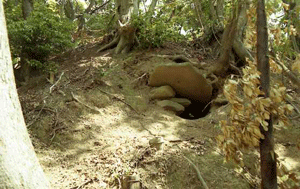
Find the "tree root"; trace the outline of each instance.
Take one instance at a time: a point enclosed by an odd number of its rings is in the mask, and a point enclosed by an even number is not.
[[[113,41],[112,41],[108,44],[105,45],[97,51],[97,53],[101,52],[105,50],[113,48],[117,46],[119,42],[120,38],[120,36],[118,36],[114,38]]]

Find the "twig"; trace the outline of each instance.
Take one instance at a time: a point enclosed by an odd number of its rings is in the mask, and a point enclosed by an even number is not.
[[[94,179],[91,179],[82,184],[78,186],[73,187],[70,189],[80,189],[84,187],[86,185],[94,182]]]
[[[50,145],[55,137],[57,129],[58,130],[64,128],[64,126],[63,126],[56,128],[56,127],[58,124],[58,114],[57,109],[55,109],[56,117],[56,123],[55,121],[53,132],[52,130],[53,135],[50,140]]]
[[[283,69],[283,73],[293,82],[293,84],[297,85],[298,88],[300,88],[300,81],[295,74],[290,71],[289,68],[288,68],[276,58],[272,56],[270,56],[274,59],[275,63],[276,63]]]
[[[141,79],[147,75],[147,73],[144,73],[143,75],[137,78],[130,83],[134,83],[136,81]]]
[[[286,100],[287,102],[291,104],[294,108],[295,111],[299,116],[300,112],[300,111],[297,106],[293,103],[292,102],[291,100],[287,99]]]
[[[50,93],[52,93],[53,89],[59,82],[64,74],[64,73],[63,71],[59,78],[50,88]]]
[[[137,114],[139,114],[132,106],[123,100],[114,95],[100,89],[99,90],[99,91],[112,97],[112,99],[115,99],[125,104],[126,105]]]
[[[215,74],[211,73],[210,72],[210,77],[214,78],[214,80],[210,81],[209,84],[212,85],[218,82],[219,81],[217,76]]]
[[[240,69],[234,65],[232,64],[230,64],[231,69],[232,69],[238,72],[241,77],[243,75]]]
[[[197,173],[198,178],[202,184],[205,189],[209,189],[206,183],[201,175],[201,174],[197,166],[188,158],[184,155],[182,154],[185,159],[190,163]],[[181,151],[180,147],[177,145],[176,145],[179,150]]]
[[[36,122],[39,117],[45,106],[45,103],[44,103],[41,109],[38,114],[32,122],[27,125],[27,129],[28,128],[33,124]]]
[[[203,113],[204,111],[212,102],[211,100],[202,110]]]
[[[77,102],[83,105],[88,108],[97,112],[101,113],[99,110],[84,103],[76,97],[75,96],[73,93],[74,92],[71,92],[72,98]]]

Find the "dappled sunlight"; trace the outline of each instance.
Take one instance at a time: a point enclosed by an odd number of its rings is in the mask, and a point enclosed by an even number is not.
[[[294,154],[295,153],[299,153],[299,150],[295,149],[294,149],[295,151],[293,152],[293,149],[289,149],[285,146],[281,144],[276,144],[275,147],[275,151],[278,155],[278,157],[281,163],[282,163],[289,169],[287,170],[293,171],[300,170],[300,161],[299,157],[293,157],[297,154]],[[291,147],[294,148],[296,147]],[[291,154],[292,152],[293,154]]]

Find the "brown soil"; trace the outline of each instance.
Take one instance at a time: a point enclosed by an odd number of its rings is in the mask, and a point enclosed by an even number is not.
[[[246,156],[246,167],[240,168],[231,163],[224,163],[224,158],[219,151],[216,145],[215,138],[220,131],[218,121],[227,117],[230,106],[226,105],[214,110],[205,117],[197,120],[186,120],[156,106],[154,102],[148,100],[148,95],[151,88],[147,84],[149,74],[153,71],[155,66],[172,60],[152,55],[161,54],[182,54],[183,49],[180,45],[168,44],[163,48],[146,51],[136,51],[126,56],[112,57],[110,51],[97,53],[98,46],[90,44],[52,59],[61,65],[56,77],[56,81],[62,76],[58,83],[52,88],[45,76],[33,78],[29,84],[18,89],[24,115],[39,159],[53,187],[62,189],[71,188],[126,188],[125,177],[132,175],[138,175],[138,182],[143,188],[182,189],[203,188],[193,167],[184,157],[189,158],[198,168],[207,184],[211,188],[237,189],[256,188],[258,183],[257,154]],[[291,170],[300,171],[300,152],[296,145],[299,141],[300,128],[298,124],[300,119],[294,119],[294,125],[287,130],[276,132],[277,151],[280,157],[285,160]],[[149,140],[155,137],[164,137],[163,150],[157,150],[149,146]],[[190,50],[191,59],[196,62],[196,51]]]

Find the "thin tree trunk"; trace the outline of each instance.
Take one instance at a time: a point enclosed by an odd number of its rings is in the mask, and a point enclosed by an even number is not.
[[[31,68],[27,60],[27,55],[22,48],[20,57],[21,67],[19,73],[20,73],[20,77],[21,81],[25,81],[25,83],[27,83],[29,79]],[[31,12],[32,12],[34,7],[33,6],[33,0],[23,0],[22,3],[22,11],[24,20],[26,20],[29,16]]]
[[[18,97],[14,79],[10,52],[9,50],[8,39],[4,15],[2,2],[0,2],[0,100],[1,98],[0,105],[0,188],[6,189],[45,189],[50,188],[49,184],[46,179],[41,167],[39,164],[29,137],[22,113]]]
[[[240,5],[234,5],[232,17],[226,27],[223,34],[222,39],[221,45],[222,45],[221,49],[221,53],[220,56],[217,61],[215,66],[213,68],[212,73],[213,73],[218,76],[225,76],[228,69],[230,65],[229,62],[231,53],[232,53],[233,42],[236,35],[236,31],[238,19],[237,16],[239,12],[240,8]]]
[[[73,3],[71,0],[67,0],[64,5],[64,11],[67,18],[71,21],[73,21],[75,18],[75,12],[74,8]]]
[[[270,70],[268,54],[268,34],[267,29],[265,9],[265,5],[264,0],[258,0],[257,7],[257,63],[258,71],[262,72],[260,77],[262,90],[265,94],[265,98],[269,96],[270,74]],[[272,115],[271,118],[268,122],[269,123],[267,132],[261,125],[260,128],[261,132],[266,138],[260,140],[260,149],[261,169],[261,173],[262,181],[261,185],[262,189],[277,189],[277,185],[276,162],[276,155],[274,151],[274,143],[273,130]]]
[[[33,9],[33,0],[23,0],[22,3],[22,8],[23,18],[26,20],[28,16],[29,16]]]

